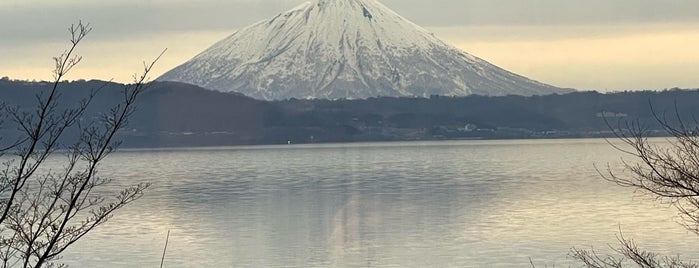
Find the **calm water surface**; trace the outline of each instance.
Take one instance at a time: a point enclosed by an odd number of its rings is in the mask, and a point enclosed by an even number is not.
[[[83,239],[66,254],[63,261],[73,267],[158,267],[167,230],[172,230],[164,267],[527,267],[530,258],[536,263],[566,267],[574,263],[566,256],[572,246],[587,248],[592,246],[605,253],[621,227],[626,237],[634,237],[639,244],[657,251],[696,258],[697,239],[676,223],[675,211],[667,206],[600,179],[594,165],[619,169],[621,156],[603,140],[577,140],[461,141],[272,146],[121,151],[112,155],[100,171],[125,184],[149,181],[154,184],[145,197],[121,211],[109,222]]]

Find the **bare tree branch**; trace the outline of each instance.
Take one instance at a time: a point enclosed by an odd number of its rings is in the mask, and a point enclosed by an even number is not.
[[[99,164],[120,145],[120,141],[116,140],[117,133],[127,125],[129,117],[135,112],[136,100],[147,86],[148,75],[162,54],[149,64],[145,64],[142,74],[134,76],[134,84],[124,86],[122,102],[104,113],[95,121],[81,122],[94,97],[106,85],[91,91],[89,95],[70,108],[60,108],[59,103],[61,95],[58,89],[64,76],[74,68],[83,58],[74,54],[77,46],[91,30],[88,24],[79,23],[69,28],[71,47],[55,59],[54,80],[50,90],[36,95],[37,104],[31,112],[8,105],[2,105],[2,111],[18,126],[18,130],[24,137],[6,147],[14,150],[17,158],[3,163],[4,169],[0,170],[0,262],[3,267],[64,267],[54,261],[59,260],[61,253],[97,227],[110,219],[116,211],[141,197],[150,184],[142,183],[129,186],[111,196],[98,189],[109,184],[112,179],[99,176],[98,169]],[[60,149],[65,159],[63,169],[38,172]],[[78,131],[77,141],[68,146],[60,144],[69,131]]]
[[[651,110],[656,121],[670,136],[665,144],[657,144],[649,141],[646,129],[637,121],[619,121],[615,128],[605,120],[607,124],[613,131],[617,139],[626,145],[620,146],[608,141],[616,149],[634,157],[637,162],[632,163],[624,162],[626,172],[620,173],[613,171],[608,166],[605,172],[598,171],[605,179],[624,187],[629,187],[648,194],[660,200],[674,205],[682,217],[684,226],[689,230],[699,235],[699,134],[696,119],[693,126],[688,125],[682,118],[676,102],[672,116],[675,118],[668,118],[667,113],[658,114],[651,103]],[[662,256],[653,252],[641,250],[633,240],[625,238],[620,229],[618,237],[619,246],[612,249],[620,256],[602,255],[598,254],[594,249],[584,250],[575,248],[571,250],[570,256],[579,261],[586,267],[610,267],[614,268],[625,267],[629,264],[639,267],[647,268],[666,267],[699,267],[696,263],[681,260],[679,256],[675,257]]]

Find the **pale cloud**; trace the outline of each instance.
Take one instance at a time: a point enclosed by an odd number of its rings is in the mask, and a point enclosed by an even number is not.
[[[430,26],[479,25],[513,25],[592,24],[660,22],[675,21],[699,21],[695,11],[699,9],[699,1],[677,0],[588,0],[584,1],[562,0],[436,0],[432,1],[416,0],[382,0],[387,6],[393,7],[402,14],[423,25]]]
[[[0,4],[0,35],[8,39],[36,38],[57,38],[49,26],[68,24],[79,19],[90,21],[106,35],[141,34],[151,34],[155,32],[178,30],[183,31],[221,29],[235,29],[269,17],[306,1],[302,0],[203,0],[196,1],[178,0],[123,0],[101,1],[69,0],[2,0]],[[699,1],[675,0],[660,1],[654,0],[588,0],[584,2],[564,0],[382,0],[384,4],[418,24],[427,27],[479,25],[505,25],[509,26],[526,25],[557,25],[676,22],[699,21],[696,11],[699,7]]]
[[[699,86],[699,78],[696,74],[696,66],[699,66],[699,54],[695,44],[699,43],[699,24],[687,24],[621,25],[613,27],[591,26],[563,27],[506,27],[466,28],[437,28],[433,29],[438,35],[458,47],[502,67],[535,79],[559,86],[581,89],[612,90],[657,89],[676,87],[692,88]],[[498,35],[489,35],[495,31]]]
[[[79,46],[76,53],[84,58],[82,62],[69,74],[67,80],[88,79],[113,80],[119,82],[131,82],[133,74],[142,70],[144,61],[151,61],[165,49],[168,49],[152,71],[153,78],[184,62],[217,41],[227,36],[229,32],[213,31],[193,31],[191,32],[167,32],[147,37],[125,38],[119,41],[109,40],[95,40],[89,35]],[[0,51],[0,57],[5,58],[0,63],[0,76],[8,76],[13,78],[22,79],[51,80],[52,58],[62,52],[69,44],[67,40],[62,42],[42,43],[19,47],[12,47]]]
[[[382,0],[384,4],[409,19],[433,31],[441,38],[468,52],[508,69],[540,81],[560,86],[587,89],[616,89],[682,87],[699,87],[699,80],[690,70],[699,63],[699,55],[691,46],[699,41],[699,15],[699,1],[673,0],[589,0],[584,2],[560,0]],[[50,77],[51,57],[61,52],[67,45],[66,27],[80,19],[90,22],[94,29],[83,45],[84,62],[71,78],[99,78],[127,82],[143,60],[149,60],[165,48],[170,49],[153,74],[157,75],[182,63],[239,28],[270,17],[299,4],[305,0],[125,0],[103,1],[65,0],[2,0],[0,6],[0,76],[46,80]]]

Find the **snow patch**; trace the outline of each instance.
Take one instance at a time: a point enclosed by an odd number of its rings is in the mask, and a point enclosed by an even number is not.
[[[411,22],[374,0],[319,0],[312,2],[307,2],[288,11],[235,32],[185,63],[164,74],[158,80],[179,81],[221,91],[236,91],[252,97],[263,99],[311,98],[363,98],[381,96],[428,96],[434,94],[452,96],[459,96],[471,94],[492,95],[534,95],[566,92],[561,89],[540,83],[509,72],[445,43],[426,30]]]

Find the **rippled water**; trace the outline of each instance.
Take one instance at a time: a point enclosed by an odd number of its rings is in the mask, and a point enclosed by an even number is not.
[[[74,267],[158,267],[167,231],[172,230],[164,267],[527,267],[530,258],[536,263],[566,267],[572,263],[566,256],[572,246],[587,248],[593,246],[605,253],[621,227],[625,236],[634,238],[642,245],[657,251],[695,257],[697,239],[677,224],[674,209],[600,179],[593,165],[619,167],[620,155],[603,140],[524,140],[520,141],[462,141],[274,146],[119,151],[100,170],[126,184],[147,181],[155,183],[144,198],[119,212],[115,218],[83,239],[65,254],[64,262]]]

